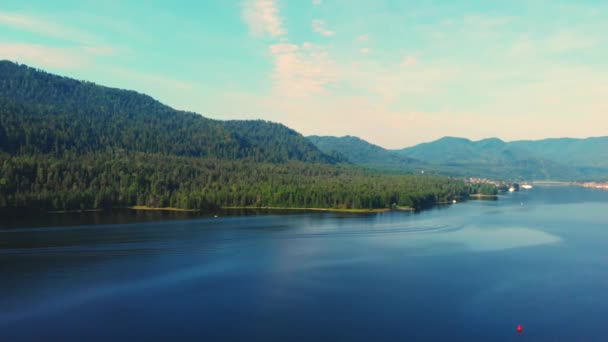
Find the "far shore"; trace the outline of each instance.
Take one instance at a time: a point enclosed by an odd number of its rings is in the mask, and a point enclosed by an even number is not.
[[[608,182],[586,182],[577,184],[578,185],[585,188],[596,189],[601,190],[608,191]]]
[[[100,212],[104,210],[105,209],[80,209],[78,210],[67,210],[51,211],[47,211],[47,213],[56,214],[73,213],[92,212]]]
[[[160,211],[165,211],[186,212],[196,212],[201,210],[193,209],[185,209],[173,207],[159,207],[139,206],[132,206],[127,208],[134,210]]]
[[[468,196],[472,198],[498,198],[498,195],[479,194],[472,194]]]
[[[301,207],[277,207],[265,206],[261,207],[255,206],[228,206],[219,208],[218,210],[266,210],[287,211],[291,210],[300,211],[316,211],[327,212],[350,213],[378,213],[392,211],[414,211],[417,209],[410,207],[382,208],[369,209],[341,208],[323,208]],[[140,211],[157,211],[180,212],[199,212],[202,210],[194,209],[185,209],[173,207],[155,207],[136,205],[137,206],[123,207],[121,208]],[[70,213],[97,212],[101,212],[107,209],[84,209],[82,210],[48,211],[46,213],[55,213],[59,214]]]
[[[237,206],[233,206],[229,207],[222,207],[222,209],[227,209],[232,210],[232,209],[265,210],[287,210],[310,211],[337,212],[344,213],[372,213],[387,212],[392,210],[407,211],[414,211],[414,208],[406,207],[400,207],[392,209],[388,208],[364,209],[356,209],[334,208],[306,208],[298,207],[294,208],[290,207],[267,207]]]

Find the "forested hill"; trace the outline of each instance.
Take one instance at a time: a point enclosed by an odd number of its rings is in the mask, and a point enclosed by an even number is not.
[[[290,207],[356,209],[391,208],[401,206],[417,208],[466,196],[477,191],[493,191],[456,179],[434,176],[386,174],[363,169],[344,163],[345,157],[338,153],[325,154],[299,133],[280,124],[261,121],[222,121],[207,119],[197,114],[174,110],[150,97],[136,92],[109,88],[58,76],[12,62],[0,62],[0,209],[11,211],[17,208],[41,210],[78,210],[141,205],[151,207],[175,207],[185,209],[213,209],[229,206],[248,207]]]
[[[261,121],[222,121],[212,120],[194,113],[175,110],[147,96],[136,92],[105,87],[54,75],[36,69],[6,61],[0,61],[0,150],[11,154],[30,153],[88,153],[96,151],[120,150],[181,156],[212,157],[224,159],[251,159],[256,161],[281,162],[291,160],[332,163],[335,159],[324,154],[300,134],[280,124]]]
[[[510,145],[527,150],[536,155],[565,164],[583,166],[591,168],[601,168],[608,169],[608,137],[593,137],[584,139],[566,138],[548,139],[533,141],[516,141],[509,143]]]
[[[463,138],[451,137],[445,137],[438,140],[395,151],[401,155],[419,159],[437,166],[444,174],[480,176],[499,178],[516,179],[520,178],[540,180],[544,179],[565,180],[598,179],[608,175],[608,138],[568,139],[550,139],[534,141],[522,141],[506,142],[496,138],[492,138],[475,141]]]
[[[423,170],[427,173],[441,174],[459,177],[481,177],[508,180],[602,180],[608,177],[608,137],[577,139],[570,138],[506,142],[496,138],[490,138],[477,141],[455,137],[444,137],[434,141],[399,150],[388,150],[353,136],[336,137],[328,136],[307,136],[323,153],[339,153],[355,164],[382,170],[396,170],[408,172],[415,170]]]
[[[424,164],[420,161],[383,148],[379,146],[372,144],[360,138],[352,136],[335,137],[331,136],[308,136],[307,138],[324,153],[332,155],[341,155],[354,164],[387,170],[412,171],[424,167]]]

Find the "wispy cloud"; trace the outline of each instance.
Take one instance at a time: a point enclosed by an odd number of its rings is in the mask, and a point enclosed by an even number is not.
[[[279,10],[277,2],[274,0],[250,0],[244,3],[243,16],[251,31],[255,36],[269,35],[275,37],[285,35],[287,32],[283,25],[281,17],[279,15]]]
[[[197,88],[196,84],[176,79],[166,76],[147,72],[143,73],[132,69],[120,67],[110,67],[105,72],[121,78],[127,78],[132,80],[136,80],[140,83],[144,83],[153,86],[159,86],[168,89],[183,91],[189,91]]]
[[[363,42],[367,42],[369,39],[369,34],[363,34],[358,36],[357,35],[357,40]]]
[[[25,15],[17,13],[3,12],[0,11],[0,25],[8,27],[13,29],[25,31],[39,35],[78,43],[82,44],[93,45],[97,43],[99,39],[93,35],[88,33],[56,22],[48,18],[30,15]]]
[[[561,30],[553,35],[547,39],[547,47],[551,50],[555,52],[561,52],[584,49],[590,48],[596,45],[597,41],[594,37],[587,35],[582,34],[578,32],[571,30]]]
[[[326,21],[318,19],[314,19],[311,24],[314,31],[324,36],[330,36],[335,34],[335,32],[331,30],[330,31],[327,27]]]
[[[42,37],[60,40],[69,43],[59,47],[53,41],[42,44],[7,42],[0,42],[0,57],[16,61],[44,67],[68,69],[81,67],[91,64],[96,57],[108,57],[118,55],[118,50],[114,47],[103,43],[101,38],[86,31],[59,23],[47,17],[36,15],[0,11],[0,25],[15,30],[28,32]]]
[[[417,64],[417,60],[415,57],[411,56],[405,56],[402,61],[400,65],[402,67],[412,67],[416,65]]]
[[[109,46],[86,46],[82,48],[85,52],[91,55],[98,56],[110,57],[111,56],[116,56],[118,52],[116,48]]]
[[[471,15],[466,15],[459,24],[461,25],[463,24],[470,27],[477,28],[491,29],[507,25],[512,23],[514,19],[513,17],[505,16],[495,16],[476,14]]]
[[[55,48],[42,45],[33,44],[11,43],[0,43],[0,59],[5,59],[28,64],[35,65],[40,67],[59,68],[65,69],[82,67],[90,61],[83,53],[82,49],[70,48]]]
[[[552,120],[551,135],[583,135],[598,129],[582,123],[573,128],[574,117],[579,116],[590,122],[599,120],[606,124],[603,114],[608,108],[606,99],[606,66],[599,66],[605,39],[600,33],[605,24],[596,22],[593,27],[582,23],[574,25],[546,24],[529,33],[524,28],[535,23],[535,17],[502,15],[499,11],[492,14],[463,12],[449,16],[429,10],[432,20],[399,26],[403,18],[386,15],[368,27],[340,24],[339,36],[318,44],[305,43],[305,35],[282,35],[266,48],[274,63],[271,78],[273,89],[251,107],[308,134],[356,134],[387,146],[397,147],[446,135],[464,135],[474,138],[497,136],[504,138],[541,137],[550,131],[528,130],[505,131],[499,122],[513,116],[531,127],[541,126],[543,121]],[[336,35],[323,19],[311,21],[312,31],[325,36]],[[407,42],[394,35],[411,35]],[[576,65],[593,64],[587,69],[577,69]],[[316,123],[322,120],[325,124],[321,128]],[[393,19],[393,25],[381,25]],[[343,125],[344,120],[349,122],[348,128]],[[571,58],[575,53],[580,59]]]
[[[312,0],[313,5],[318,5],[322,4],[322,0]]]
[[[402,61],[397,60],[390,63],[377,63],[373,58],[363,61],[352,67],[343,67],[340,71],[340,78],[343,83],[347,84],[358,93],[364,94],[375,102],[377,106],[385,109],[391,107],[396,100],[418,99],[424,96],[430,96],[437,90],[455,78],[458,74],[448,66],[429,65],[424,67],[419,66],[414,68],[415,63],[412,56],[409,60],[407,57]],[[404,62],[408,62],[408,66],[403,66]],[[342,66],[346,63],[337,63]]]
[[[584,34],[575,30],[559,30],[559,31],[546,35],[538,37],[532,37],[526,33],[514,39],[508,51],[509,56],[517,58],[528,59],[535,59],[546,58],[550,55],[555,54],[574,52],[581,53],[588,51],[600,44],[600,39],[592,34]]]

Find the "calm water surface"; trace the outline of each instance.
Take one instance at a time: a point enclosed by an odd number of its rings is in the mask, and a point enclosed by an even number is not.
[[[324,213],[276,214],[210,217],[146,216],[116,218],[114,213],[55,216],[36,219],[0,219],[0,341],[187,340],[336,340],[591,341],[608,341],[608,192],[570,187],[540,187],[501,197],[499,201],[471,201],[416,214],[396,212],[366,215]],[[525,326],[523,336],[515,334],[517,323]]]

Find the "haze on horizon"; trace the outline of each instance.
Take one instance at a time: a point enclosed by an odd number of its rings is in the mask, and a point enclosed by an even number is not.
[[[608,3],[594,0],[579,1],[541,0],[432,2],[377,0],[351,2],[346,0],[300,0],[183,1],[151,4],[60,0],[52,2],[37,0],[27,2],[11,0],[0,3],[0,57],[46,70],[58,74],[148,94],[169,105],[217,119],[262,119],[280,122],[306,135],[354,135],[387,148],[401,148],[447,136],[460,136],[475,140],[494,136],[506,140],[602,136],[608,124],[608,26]]]

